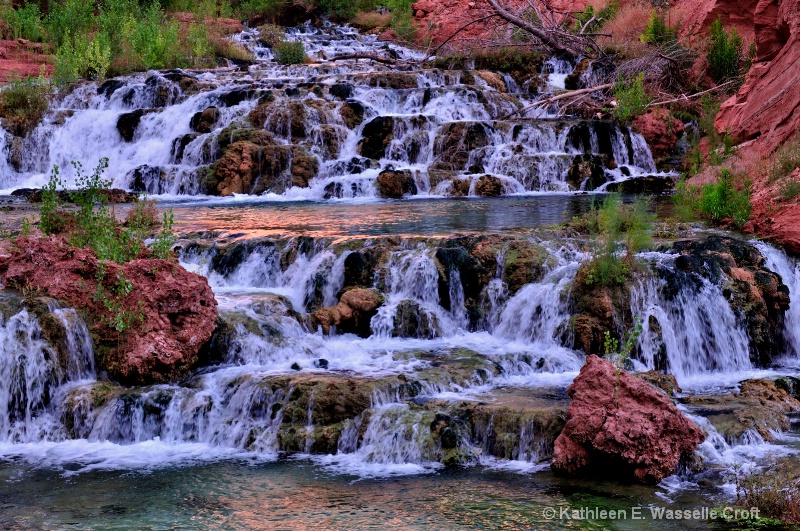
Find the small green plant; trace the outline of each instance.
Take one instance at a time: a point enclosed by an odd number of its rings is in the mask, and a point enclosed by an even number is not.
[[[14,39],[25,39],[35,41],[41,41],[44,37],[44,30],[41,21],[41,14],[39,6],[37,3],[30,2],[15,9],[10,0],[0,1],[0,20],[3,20],[8,26],[11,32],[9,36]]]
[[[614,18],[619,10],[619,0],[611,0],[607,6],[598,11],[591,5],[587,6],[585,10],[575,15],[575,23],[572,29],[574,33],[590,33],[599,31],[605,23]]]
[[[634,326],[624,334],[621,346],[619,340],[611,335],[610,331],[604,331],[604,349],[606,357],[616,366],[618,370],[625,369],[635,348],[639,338],[643,330],[642,320],[637,317],[634,320]]]
[[[758,521],[743,522],[756,528],[761,527],[771,529],[796,529],[786,524],[800,524],[800,479],[791,464],[785,459],[780,459],[759,471],[745,471],[740,467],[735,467],[732,477],[737,493],[737,505],[745,508],[759,507],[760,517]],[[763,524],[772,524],[760,526],[754,525],[759,521]]]
[[[42,190],[42,206],[40,210],[40,229],[46,234],[61,233],[66,235],[73,246],[93,249],[99,259],[124,263],[137,257],[145,249],[144,238],[151,232],[155,216],[153,205],[145,201],[143,205],[134,207],[133,214],[129,214],[126,226],[119,225],[113,211],[109,209],[107,196],[104,192],[112,182],[103,176],[108,166],[108,159],[102,158],[92,173],[84,173],[81,163],[73,162],[78,190],[68,191],[69,198],[77,207],[77,211],[65,211],[59,198],[58,188],[63,187],[58,166],[54,167],[48,183]],[[175,241],[172,232],[174,217],[171,210],[164,214],[164,222],[154,241],[152,251],[157,258],[172,259],[171,247]]]
[[[791,174],[800,167],[800,138],[786,143],[778,149],[774,156],[774,160],[770,169],[770,182],[774,182]]]
[[[619,194],[609,194],[598,209],[594,205],[583,222],[594,239],[592,258],[581,266],[578,277],[583,284],[606,286],[625,283],[632,269],[636,267],[635,254],[652,245],[652,225],[653,217],[647,210],[648,203],[646,198],[640,198],[632,205],[623,205]],[[626,251],[624,256],[619,256],[618,247],[620,240],[624,241]]]
[[[275,61],[283,65],[301,64],[306,62],[307,58],[302,42],[288,41],[282,41],[273,47]]]
[[[48,97],[52,91],[51,83],[41,74],[38,78],[27,78],[23,80],[12,82],[0,90],[0,117],[3,127],[18,136],[25,136],[39,124],[48,108]]]
[[[797,197],[800,193],[800,182],[794,179],[790,179],[781,183],[779,189],[779,193],[784,200],[790,201]]]
[[[672,45],[677,41],[678,29],[669,25],[666,20],[664,13],[653,9],[650,18],[644,32],[639,38],[642,42],[658,46]]]
[[[704,186],[700,189],[689,185],[684,181],[678,183],[673,200],[676,208],[676,213],[680,219],[689,220],[700,217],[718,223],[728,219],[733,226],[740,228],[748,221],[752,210],[750,199],[749,183],[746,183],[743,190],[737,190],[735,186],[732,172],[727,169],[722,169],[717,183]]]
[[[719,222],[725,219],[730,219],[736,227],[742,227],[748,220],[752,211],[752,206],[750,202],[749,186],[740,192],[734,187],[732,171],[726,169],[722,169],[718,183],[704,186],[700,194],[699,207],[702,215],[715,222]]]
[[[151,246],[151,250],[156,257],[162,259],[169,259],[173,257],[172,247],[177,240],[173,234],[174,215],[171,209],[163,214],[162,230],[156,236]]]
[[[730,33],[723,27],[721,15],[711,25],[709,29],[709,40],[707,56],[708,64],[708,72],[711,78],[718,83],[731,80],[741,75],[744,58],[742,50],[743,40],[734,27]]]
[[[644,74],[640,73],[632,79],[628,80],[620,75],[612,90],[616,101],[616,105],[612,110],[615,119],[622,123],[629,123],[636,117],[644,113],[653,99],[647,94],[644,84]]]

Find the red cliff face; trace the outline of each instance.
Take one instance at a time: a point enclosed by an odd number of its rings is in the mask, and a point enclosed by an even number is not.
[[[684,0],[678,4],[683,13],[682,30],[683,35],[706,35],[708,27],[719,15],[727,27],[735,26],[747,41],[756,44],[756,57],[743,85],[736,95],[724,102],[717,117],[716,126],[718,130],[727,132],[741,141],[756,140],[753,147],[767,155],[788,139],[800,128],[800,91],[797,82],[800,77],[800,0],[708,0],[697,2]]]

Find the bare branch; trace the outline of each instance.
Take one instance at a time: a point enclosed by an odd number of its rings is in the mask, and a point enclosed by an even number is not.
[[[541,106],[548,105],[557,101],[584,95],[594,92],[608,89],[614,87],[614,82],[593,87],[566,92],[557,95],[546,99],[540,100],[532,104],[520,109],[518,109],[500,118],[500,120],[506,120],[517,114],[526,112],[531,109]]]
[[[389,65],[393,65],[398,64],[396,60],[375,55],[371,54],[346,54],[342,55],[338,55],[328,60],[330,62],[342,60],[363,59],[366,59],[385,64]]]

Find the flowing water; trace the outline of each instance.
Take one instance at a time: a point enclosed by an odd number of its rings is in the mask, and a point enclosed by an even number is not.
[[[0,188],[42,185],[52,164],[62,165],[68,183],[74,176],[69,160],[93,167],[99,155],[108,155],[115,186],[151,193],[174,208],[184,239],[177,245],[181,264],[209,279],[227,327],[210,364],[182,382],[138,388],[120,388],[97,375],[89,330],[74,310],[53,305],[48,310],[64,333],[57,347],[43,340],[42,321],[29,309],[9,304],[0,316],[0,499],[3,525],[14,528],[73,529],[156,529],[399,528],[470,529],[569,527],[569,521],[547,522],[544,507],[598,505],[622,509],[663,504],[689,509],[731,500],[730,482],[723,475],[742,463],[760,467],[765,456],[794,451],[792,434],[769,444],[754,432],[738,441],[727,440],[697,411],[685,409],[709,435],[698,451],[707,470],[716,470],[718,488],[700,488],[705,473],[682,471],[652,489],[557,479],[548,470],[553,441],[527,413],[566,406],[566,389],[582,365],[584,356],[569,333],[570,291],[587,247],[553,232],[531,230],[585,212],[591,199],[570,193],[657,172],[648,148],[639,135],[607,123],[559,119],[548,109],[530,110],[524,120],[508,120],[507,114],[561,86],[574,64],[551,59],[542,72],[542,93],[506,79],[507,95],[466,71],[379,67],[359,61],[327,62],[338,54],[368,51],[410,61],[420,54],[335,26],[290,30],[317,64],[286,67],[276,65],[251,28],[234,37],[259,57],[255,65],[204,72],[149,72],[102,85],[86,84],[58,98],[43,124],[23,141],[21,156],[12,161],[10,139],[0,135]],[[742,379],[796,372],[800,341],[800,305],[792,303],[781,331],[786,352],[774,368],[757,369],[750,360],[747,331],[727,301],[724,282],[677,271],[674,251],[640,254],[653,272],[630,289],[629,312],[659,326],[643,328],[634,362],[637,369],[666,369],[687,390],[698,394],[733,389]],[[288,174],[254,193],[211,198],[200,172],[214,161],[229,126],[245,119],[268,91],[290,112],[274,111],[262,125],[283,145],[302,148],[317,160],[319,171],[304,187],[292,183]],[[335,305],[343,287],[359,284],[379,290],[385,300],[362,334],[334,327],[327,335],[309,319],[316,310]],[[471,197],[482,175],[499,177],[505,197],[447,199],[455,180],[432,181],[443,160],[454,178],[468,180]],[[388,168],[412,171],[416,200],[386,202],[377,198],[376,177]],[[770,269],[781,275],[793,301],[800,298],[798,263],[767,244],[754,242]],[[432,437],[433,424],[471,407],[477,421],[458,427],[453,449]],[[483,286],[462,250],[467,240],[486,247],[492,267]],[[377,133],[364,130],[377,119],[390,124],[387,146],[371,161],[361,146]],[[571,168],[580,157],[598,157],[604,183],[570,179]],[[219,120],[208,133],[192,132],[190,118],[211,106],[219,108]],[[147,108],[128,142],[118,132],[120,116]],[[359,125],[344,124],[340,110],[346,105],[362,108],[365,119]],[[468,467],[444,467],[451,449]],[[536,257],[521,273],[517,263],[526,251]],[[511,429],[504,424],[503,407],[516,412]],[[648,522],[663,528],[686,529],[686,523]],[[297,102],[307,110],[299,120],[290,115]],[[616,522],[614,529],[639,529],[636,522]],[[349,86],[344,100],[331,88]],[[333,420],[324,417],[334,410],[347,412]]]

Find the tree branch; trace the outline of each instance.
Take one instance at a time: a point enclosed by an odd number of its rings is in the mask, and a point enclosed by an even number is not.
[[[518,109],[500,118],[500,120],[506,120],[517,114],[526,112],[529,110],[539,106],[546,105],[565,99],[583,95],[594,92],[608,89],[614,87],[614,82],[593,87],[566,92],[560,94],[543,100],[540,100],[532,104],[520,109]]]

